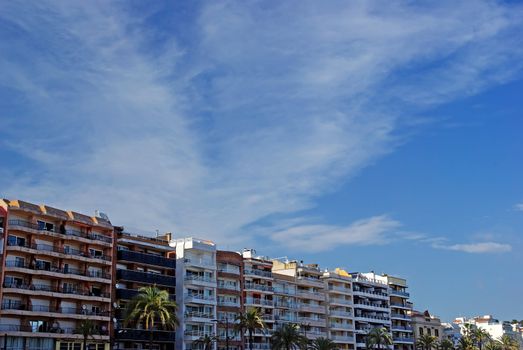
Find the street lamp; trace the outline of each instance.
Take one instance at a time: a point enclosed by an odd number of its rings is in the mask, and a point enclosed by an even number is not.
[[[229,327],[229,321],[227,315],[225,318],[225,322],[221,321],[217,319],[212,319],[211,321],[216,323],[219,324],[224,324],[225,326],[225,330],[226,350],[229,350],[229,337],[228,333]]]

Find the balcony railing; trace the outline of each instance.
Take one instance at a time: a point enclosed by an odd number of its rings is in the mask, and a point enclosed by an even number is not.
[[[335,310],[330,310],[329,314],[333,316],[339,316],[352,317],[353,314],[351,312]]]
[[[216,279],[211,277],[204,276],[198,275],[188,275],[183,279],[186,281],[202,282],[209,283],[216,283]]]
[[[175,342],[175,331],[169,331],[155,330],[151,331],[147,330],[133,329],[120,328],[115,330],[115,338],[119,340],[129,340],[136,341],[149,342],[152,337],[157,342]]]
[[[245,303],[246,304],[258,305],[267,306],[273,306],[274,304],[275,303],[271,300],[267,300],[255,298],[246,298]]]
[[[388,294],[382,292],[366,290],[358,288],[354,288],[353,291],[355,293],[361,293],[371,295],[375,295],[379,296],[388,297]]]
[[[94,292],[89,290],[75,287],[66,288],[58,287],[53,287],[48,285],[36,284],[28,284],[24,283],[20,284],[16,283],[3,283],[4,288],[10,288],[27,290],[36,291],[51,292],[67,294],[72,294],[86,296],[90,296],[107,298],[111,297],[109,293]]]
[[[139,290],[135,289],[116,289],[116,297],[117,299],[130,300],[134,298],[135,296],[139,294]],[[169,294],[169,297],[171,300],[175,300],[175,295],[173,294]]]
[[[192,317],[200,318],[213,319],[214,317],[214,315],[212,313],[197,311],[189,311],[185,312],[185,318]]]
[[[218,265],[218,272],[229,273],[231,274],[235,274],[239,275],[240,273],[240,268],[236,266],[232,265],[233,266],[222,266]]]
[[[402,303],[392,302],[389,304],[392,306],[404,308],[410,308],[408,309],[412,308],[408,305]]]
[[[184,261],[185,264],[192,266],[204,268],[213,269],[216,267],[215,263],[211,260],[205,259],[185,258]]]
[[[237,307],[239,307],[241,306],[239,301],[234,302],[234,301],[225,300],[218,298],[217,302],[219,306]]]
[[[394,342],[398,342],[413,343],[414,341],[414,339],[413,338],[401,337],[394,337],[393,340]]]
[[[273,292],[273,288],[274,287],[265,285],[253,283],[245,283],[244,288],[244,289],[248,289],[255,290],[264,291]]]
[[[408,320],[412,319],[411,318],[411,317],[407,315],[398,313],[391,313],[391,317],[394,318],[398,318]]]
[[[369,319],[385,321],[389,321],[390,319],[390,318],[385,316],[381,316],[369,315],[362,314],[358,315],[355,315],[355,318],[365,318]]]
[[[196,337],[213,336],[215,335],[211,332],[207,332],[202,330],[186,330],[184,333],[185,336]]]
[[[331,337],[333,341],[341,341],[352,342],[354,341],[354,337],[350,336],[346,336],[335,335],[331,336]]]
[[[407,292],[398,290],[391,289],[390,292],[391,295],[406,297],[408,297],[411,295]]]
[[[239,284],[227,283],[223,281],[218,281],[217,287],[220,289],[225,289],[229,290],[240,291],[240,287]]]
[[[130,281],[149,284],[154,284],[172,287],[176,287],[176,278],[172,276],[163,275],[159,274],[138,271],[119,269],[117,271],[117,279]]]
[[[245,269],[244,271],[244,275],[252,275],[265,277],[272,278],[272,272],[270,271],[261,270],[257,269]]]
[[[111,314],[107,311],[100,311],[98,312],[90,310],[86,310],[77,308],[63,307],[54,307],[43,305],[28,305],[14,302],[5,302],[5,300],[2,304],[2,310],[16,310],[38,312],[57,313],[73,315],[74,314],[78,315],[95,316],[108,316]]]
[[[76,230],[68,229],[66,230],[60,229],[55,226],[51,229],[47,227],[45,227],[23,220],[14,219],[8,221],[9,226],[17,226],[39,231],[58,233],[65,235],[78,237],[101,241],[108,243],[112,243],[112,238],[107,236],[96,233],[89,233]]]
[[[185,295],[185,299],[189,301],[193,300],[198,301],[204,301],[215,302],[216,300],[215,296],[192,293],[188,293],[186,294]]]
[[[126,250],[119,250],[117,253],[117,259],[120,261],[126,261],[156,266],[174,269],[176,268],[176,259],[171,259],[161,256],[156,255],[130,251]]]
[[[20,332],[43,333],[66,334],[80,334],[79,330],[75,328],[67,328],[55,327],[50,325],[46,326],[42,325],[38,327],[33,327],[29,325],[20,325],[4,324],[0,324],[0,333],[11,332]],[[108,335],[106,331],[99,329],[92,333],[95,335]]]
[[[6,261],[6,267],[17,268],[21,268],[40,271],[45,271],[69,275],[74,275],[107,279],[111,279],[110,274],[98,271],[86,270],[79,270],[74,268],[70,268],[66,267],[62,268],[55,266],[44,264],[38,263],[32,264],[28,264],[17,261]]]
[[[369,306],[382,309],[387,309],[387,311],[389,307],[386,305],[379,304],[375,303],[372,303],[364,301],[358,301],[354,302],[354,305],[360,305]]]
[[[93,254],[83,252],[79,250],[65,247],[61,248],[50,245],[42,244],[21,244],[16,242],[12,242],[8,241],[7,244],[9,246],[15,246],[33,249],[35,250],[42,251],[52,252],[69,255],[84,257],[92,259],[98,259],[108,261],[112,260],[110,256],[102,255],[91,255]]]

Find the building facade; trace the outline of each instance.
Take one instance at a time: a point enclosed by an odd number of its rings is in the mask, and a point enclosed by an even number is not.
[[[414,330],[414,337],[417,341],[421,336],[425,335],[429,335],[437,338],[438,341],[441,341],[444,337],[444,328],[439,318],[439,317],[433,315],[427,310],[423,312],[413,310],[409,313],[412,319],[412,326]]]
[[[113,227],[107,219],[54,208],[46,205],[38,205],[18,200],[2,200],[0,203],[3,225],[1,273],[2,287],[0,291],[1,304],[0,319],[0,334],[8,339],[2,339],[10,349],[67,350],[80,350],[83,338],[81,331],[82,323],[88,320],[95,325],[94,334],[89,338],[88,345],[90,349],[109,349],[111,322],[111,300],[113,269],[113,246],[114,242]]]
[[[126,304],[138,294],[140,287],[155,286],[168,292],[171,299],[175,301],[176,285],[175,271],[176,267],[175,253],[170,249],[168,236],[154,238],[125,232],[122,227],[115,227],[116,241],[116,254],[115,299],[114,310],[116,321],[114,335],[116,349],[144,349],[149,347],[150,339],[154,339],[154,348],[161,350],[174,350],[175,330],[169,329],[145,330],[142,324],[136,325],[126,325],[124,321]]]

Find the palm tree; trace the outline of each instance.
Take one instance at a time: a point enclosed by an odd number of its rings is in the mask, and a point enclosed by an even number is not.
[[[428,334],[423,334],[425,335],[420,336],[416,343],[416,348],[420,349],[421,350],[432,350],[437,348],[437,338]]]
[[[472,340],[469,336],[465,335],[463,335],[459,340],[457,347],[458,350],[472,350],[474,349],[474,345]]]
[[[486,342],[490,341],[491,337],[489,333],[485,330],[480,328],[476,328],[471,331],[471,336],[474,342],[477,346],[479,350],[482,350],[483,346]]]
[[[302,345],[303,345],[306,339],[299,331],[299,326],[295,324],[283,324],[279,329],[274,332],[271,338],[272,349],[277,350],[289,350],[298,349]]]
[[[208,335],[207,334],[202,337],[192,343],[195,345],[200,345],[200,343],[203,347],[203,350],[210,350],[213,348],[213,344],[217,341],[217,337]]]
[[[499,341],[493,340],[489,340],[485,345],[484,349],[487,350],[501,350],[501,342]]]
[[[366,346],[368,350],[376,348],[378,350],[382,348],[382,345],[388,346],[393,344],[391,335],[388,330],[384,327],[376,327],[369,331],[365,338]]]
[[[519,345],[517,340],[511,336],[507,334],[506,334],[499,338],[500,348],[502,350],[517,350],[519,349]]]
[[[451,340],[447,339],[443,339],[442,341],[438,343],[437,348],[439,350],[454,350],[454,344]]]
[[[177,306],[175,302],[169,299],[169,293],[165,290],[161,290],[154,285],[140,288],[138,294],[128,303],[126,308],[124,324],[127,325],[131,323],[135,325],[144,325],[145,329],[150,331],[149,349],[152,349],[153,341],[153,330],[158,326],[164,329],[175,329],[178,324],[178,320],[176,314]]]
[[[320,337],[315,339],[311,342],[310,347],[313,350],[336,350],[337,348],[336,344],[331,340],[326,338]]]
[[[236,322],[235,327],[242,335],[245,330],[249,331],[248,332],[249,342],[249,349],[252,350],[253,348],[253,335],[257,329],[265,329],[265,324],[260,314],[259,309],[255,308],[251,308],[244,313],[240,313],[236,318],[237,324]]]
[[[76,332],[82,335],[83,337],[83,350],[87,350],[87,340],[88,338],[92,338],[92,335],[97,333],[98,329],[96,325],[92,320],[86,319],[85,318],[78,326],[76,330]]]

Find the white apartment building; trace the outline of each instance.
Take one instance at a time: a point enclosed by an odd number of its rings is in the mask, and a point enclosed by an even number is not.
[[[171,240],[169,244],[176,251],[176,300],[178,307],[178,317],[180,324],[176,332],[176,350],[199,349],[192,344],[205,335],[214,336],[217,332],[216,322],[212,322],[217,318],[217,286],[216,245],[210,241],[191,237]]]
[[[352,277],[345,271],[340,269],[336,269],[332,271],[325,271],[321,278],[324,282],[326,295],[326,308],[327,326],[328,332],[327,337],[337,344],[338,349],[342,350],[353,349],[355,348],[353,301],[352,282]]]
[[[491,315],[484,315],[471,318],[461,317],[456,318],[453,323],[457,324],[460,328],[461,333],[463,336],[466,323],[467,324],[470,324],[476,327],[484,330],[490,334],[493,339],[500,339],[504,335],[508,335],[514,338],[520,343],[521,348],[523,345],[523,341],[521,333],[519,327],[514,327],[510,323],[506,322],[502,322],[495,318]]]

